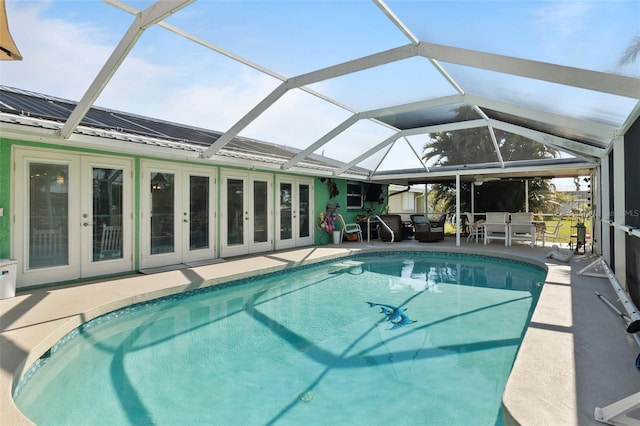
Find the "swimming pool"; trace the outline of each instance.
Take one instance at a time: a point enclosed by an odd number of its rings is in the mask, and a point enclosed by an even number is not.
[[[215,424],[219,425],[306,424],[492,424],[500,423],[500,401],[518,346],[538,297],[546,271],[533,265],[483,256],[407,252],[395,254],[364,255],[247,280],[133,306],[90,321],[57,344],[23,379],[15,391],[16,405],[37,424]]]

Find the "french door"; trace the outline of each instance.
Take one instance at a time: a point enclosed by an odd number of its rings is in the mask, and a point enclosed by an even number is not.
[[[234,256],[271,250],[273,246],[272,218],[273,192],[272,176],[268,174],[253,173],[231,170],[224,170],[221,174],[221,207],[220,211],[221,229],[221,256]]]
[[[185,166],[177,164],[147,161],[142,162],[141,211],[141,269],[200,261],[215,258],[215,212],[213,200],[215,200],[215,169],[209,167]]]
[[[276,222],[278,226],[276,244],[276,248],[279,249],[313,244],[312,224],[313,200],[313,183],[312,179],[282,176],[277,178],[278,201]]]
[[[70,154],[44,150],[31,150],[16,148],[14,152],[15,164],[14,182],[16,187],[14,202],[15,210],[12,246],[19,262],[17,281],[18,286],[32,285],[128,271],[133,270],[132,249],[132,165],[130,160],[121,158]]]

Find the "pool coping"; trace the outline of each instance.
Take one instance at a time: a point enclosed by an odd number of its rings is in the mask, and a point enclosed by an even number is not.
[[[66,286],[19,291],[15,298],[0,300],[1,323],[0,346],[0,424],[29,425],[33,423],[20,412],[13,402],[12,393],[15,386],[31,365],[65,335],[83,323],[111,311],[144,301],[262,274],[368,252],[390,251],[390,245],[369,246],[357,243],[337,246],[315,246],[238,258],[218,263],[149,275],[138,275]],[[492,255],[535,264],[549,270],[546,283],[508,380],[503,399],[504,424],[584,424],[589,415],[579,409],[571,381],[576,384],[576,377],[566,371],[566,366],[575,362],[572,345],[562,344],[554,349],[549,346],[549,335],[543,331],[566,325],[567,303],[572,304],[571,297],[565,290],[572,287],[571,265],[545,261],[543,248],[503,248],[472,245],[457,247],[448,244],[428,245],[417,243],[393,246],[393,251],[437,251],[486,255]],[[600,292],[615,300],[615,295],[600,278],[583,277],[598,287]],[[532,393],[538,393],[545,398],[555,393],[559,394],[532,410]],[[607,315],[611,327],[619,326],[614,315],[599,306]],[[619,335],[616,344],[625,344],[624,333],[612,333],[609,329],[604,336]],[[626,353],[638,349],[626,340]],[[531,381],[532,373],[545,380]],[[548,355],[556,362],[549,366]]]

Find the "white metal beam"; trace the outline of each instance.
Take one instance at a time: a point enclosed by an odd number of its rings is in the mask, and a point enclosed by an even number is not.
[[[258,104],[236,123],[226,132],[213,143],[211,145],[203,154],[203,158],[209,158],[216,154],[219,150],[221,148],[229,142],[243,129],[247,126],[288,91],[286,82],[283,82]]]
[[[67,140],[75,128],[81,121],[124,60],[144,31],[150,26],[183,8],[196,0],[163,0],[155,3],[150,7],[139,13],[94,80],[61,129],[61,136]]]
[[[559,149],[569,151],[578,155],[583,155],[594,158],[601,158],[605,152],[603,148],[594,147],[578,142],[555,136],[545,133],[492,119],[489,122],[491,126],[505,131],[523,136],[546,145],[551,145]]]
[[[165,22],[161,20],[157,25],[182,37],[193,42],[218,53],[240,63],[283,82],[288,78],[263,66],[203,39]],[[358,112],[348,106],[337,101],[325,95],[306,87],[300,89],[318,98],[328,102],[338,107],[354,113]],[[119,9],[134,15],[138,13],[138,9],[117,0],[101,0]]]
[[[534,109],[523,106],[471,94],[468,93],[464,95],[463,100],[467,103],[505,113],[564,128],[567,128],[585,135],[590,135],[599,139],[612,140],[615,136],[617,129],[616,127],[590,121],[582,120],[567,116]],[[609,144],[602,144],[603,148]]]
[[[446,105],[451,105],[462,102],[464,98],[460,95],[456,94],[432,99],[397,105],[371,110],[360,112],[360,118],[378,118],[401,113],[423,109],[438,107]]]
[[[287,81],[288,88],[297,88],[329,79],[345,75],[410,58],[418,55],[418,48],[414,45],[405,45],[356,59],[314,71],[291,78]]]
[[[419,39],[414,35],[411,32],[408,28],[391,10],[384,2],[383,0],[372,0],[382,11],[394,24],[395,26],[399,28],[404,35],[414,44],[419,44]]]
[[[417,50],[415,46],[407,45],[332,66],[288,79],[281,84],[256,106],[237,122],[207,149],[203,155],[205,157],[212,157],[222,147],[233,139],[243,129],[260,115],[289,90],[340,76],[393,62],[417,55]]]
[[[334,175],[338,176],[343,173],[350,168],[364,160],[395,141],[402,136],[402,131],[390,136],[383,141],[354,159],[349,162],[345,164],[334,172]]]
[[[309,155],[351,126],[359,120],[359,114],[354,114],[348,118],[339,125],[335,127],[330,131],[315,142],[286,162],[282,167],[284,169],[288,169],[292,167]]]
[[[482,127],[486,127],[488,124],[487,120],[481,119],[443,124],[405,130],[401,133],[405,136],[410,136],[429,133],[443,132],[461,130]]]
[[[533,166],[527,166],[525,170],[518,168],[509,168],[508,166],[503,169],[497,168],[488,168],[472,169],[466,170],[461,166],[459,170],[452,171],[450,168],[445,171],[439,171],[432,168],[430,173],[412,171],[404,173],[398,173],[388,174],[382,173],[370,176],[371,181],[408,180],[418,182],[430,178],[451,178],[457,173],[465,177],[472,177],[478,175],[490,175],[494,177],[504,176],[504,178],[512,177],[516,179],[525,176],[544,176],[548,175],[573,176],[577,173],[587,175],[596,167],[593,163],[583,162],[585,163],[557,164],[550,164],[550,163]]]
[[[430,58],[452,63],[545,81],[631,98],[640,99],[640,85],[637,78],[594,71],[578,68],[524,59],[460,48],[429,43],[421,42],[418,46],[421,55]]]

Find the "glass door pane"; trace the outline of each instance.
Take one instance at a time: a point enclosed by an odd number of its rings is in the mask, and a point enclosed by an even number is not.
[[[29,163],[29,207],[28,212],[29,228],[29,257],[28,268],[33,269],[56,266],[69,265],[69,251],[68,227],[69,219],[69,166],[64,164],[34,163]]]
[[[292,228],[293,223],[292,218],[292,183],[281,182],[280,185],[280,205],[279,203],[280,211],[280,240],[289,240],[293,237]]]
[[[227,245],[244,245],[244,181],[241,179],[230,179],[227,180],[227,210],[228,214],[227,231]]]
[[[310,236],[310,186],[306,184],[300,184],[299,187],[298,207],[299,215],[299,237],[303,238]]]
[[[92,206],[93,216],[92,220],[93,226],[93,243],[92,258],[93,262],[114,259],[122,259],[123,255],[122,249],[123,245],[122,220],[123,210],[123,169],[92,167]]]
[[[253,196],[253,203],[254,207],[253,212],[254,243],[262,243],[268,241],[268,231],[267,227],[268,223],[268,184],[264,181],[254,181]]]
[[[174,198],[175,175],[171,173],[151,172],[151,219],[150,223],[151,249],[151,254],[170,253],[175,251],[174,222],[175,200]]]
[[[189,246],[190,250],[208,248],[210,244],[209,239],[209,177],[203,176],[190,176],[189,181],[190,192],[189,209]]]

